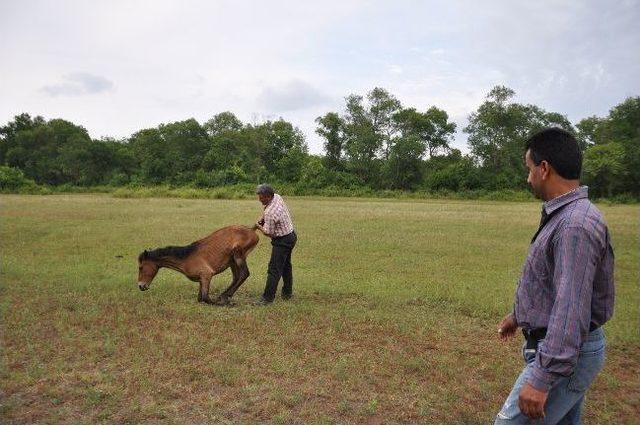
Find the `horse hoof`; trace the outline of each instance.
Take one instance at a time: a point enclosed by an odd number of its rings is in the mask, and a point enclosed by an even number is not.
[[[214,302],[215,305],[222,306],[232,306],[236,305],[235,301],[232,301],[231,299],[224,297],[222,298],[217,298]]]

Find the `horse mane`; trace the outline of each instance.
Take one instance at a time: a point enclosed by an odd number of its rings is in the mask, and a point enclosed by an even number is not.
[[[182,259],[187,257],[198,247],[199,243],[198,242],[194,242],[186,246],[169,246],[152,250],[146,250],[141,253],[138,258],[139,261],[148,260],[157,260],[164,257],[173,257]]]

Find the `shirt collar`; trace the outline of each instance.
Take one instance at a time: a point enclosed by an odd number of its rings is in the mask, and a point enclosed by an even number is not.
[[[265,210],[269,207],[277,203],[279,201],[277,200],[280,196],[278,194],[274,194],[274,195],[271,200],[268,204],[264,205],[263,209]]]
[[[588,198],[588,186],[580,186],[575,189],[571,191],[546,202],[543,205],[543,210],[548,214],[550,214],[556,210],[566,205],[579,199]]]

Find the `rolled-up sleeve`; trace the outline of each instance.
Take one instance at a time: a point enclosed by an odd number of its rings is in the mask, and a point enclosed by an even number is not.
[[[528,383],[538,390],[548,391],[558,377],[571,375],[576,364],[583,339],[589,332],[594,277],[602,254],[600,246],[593,236],[583,228],[578,226],[563,228],[552,245],[554,266],[552,288],[555,292],[555,298],[544,341],[540,345]]]

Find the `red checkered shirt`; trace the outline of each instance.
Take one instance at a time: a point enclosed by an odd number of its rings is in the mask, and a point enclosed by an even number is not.
[[[266,234],[272,237],[281,237],[289,234],[294,231],[292,220],[288,209],[282,198],[279,194],[274,194],[274,196],[270,203],[264,208],[263,216],[264,222],[263,228]]]

